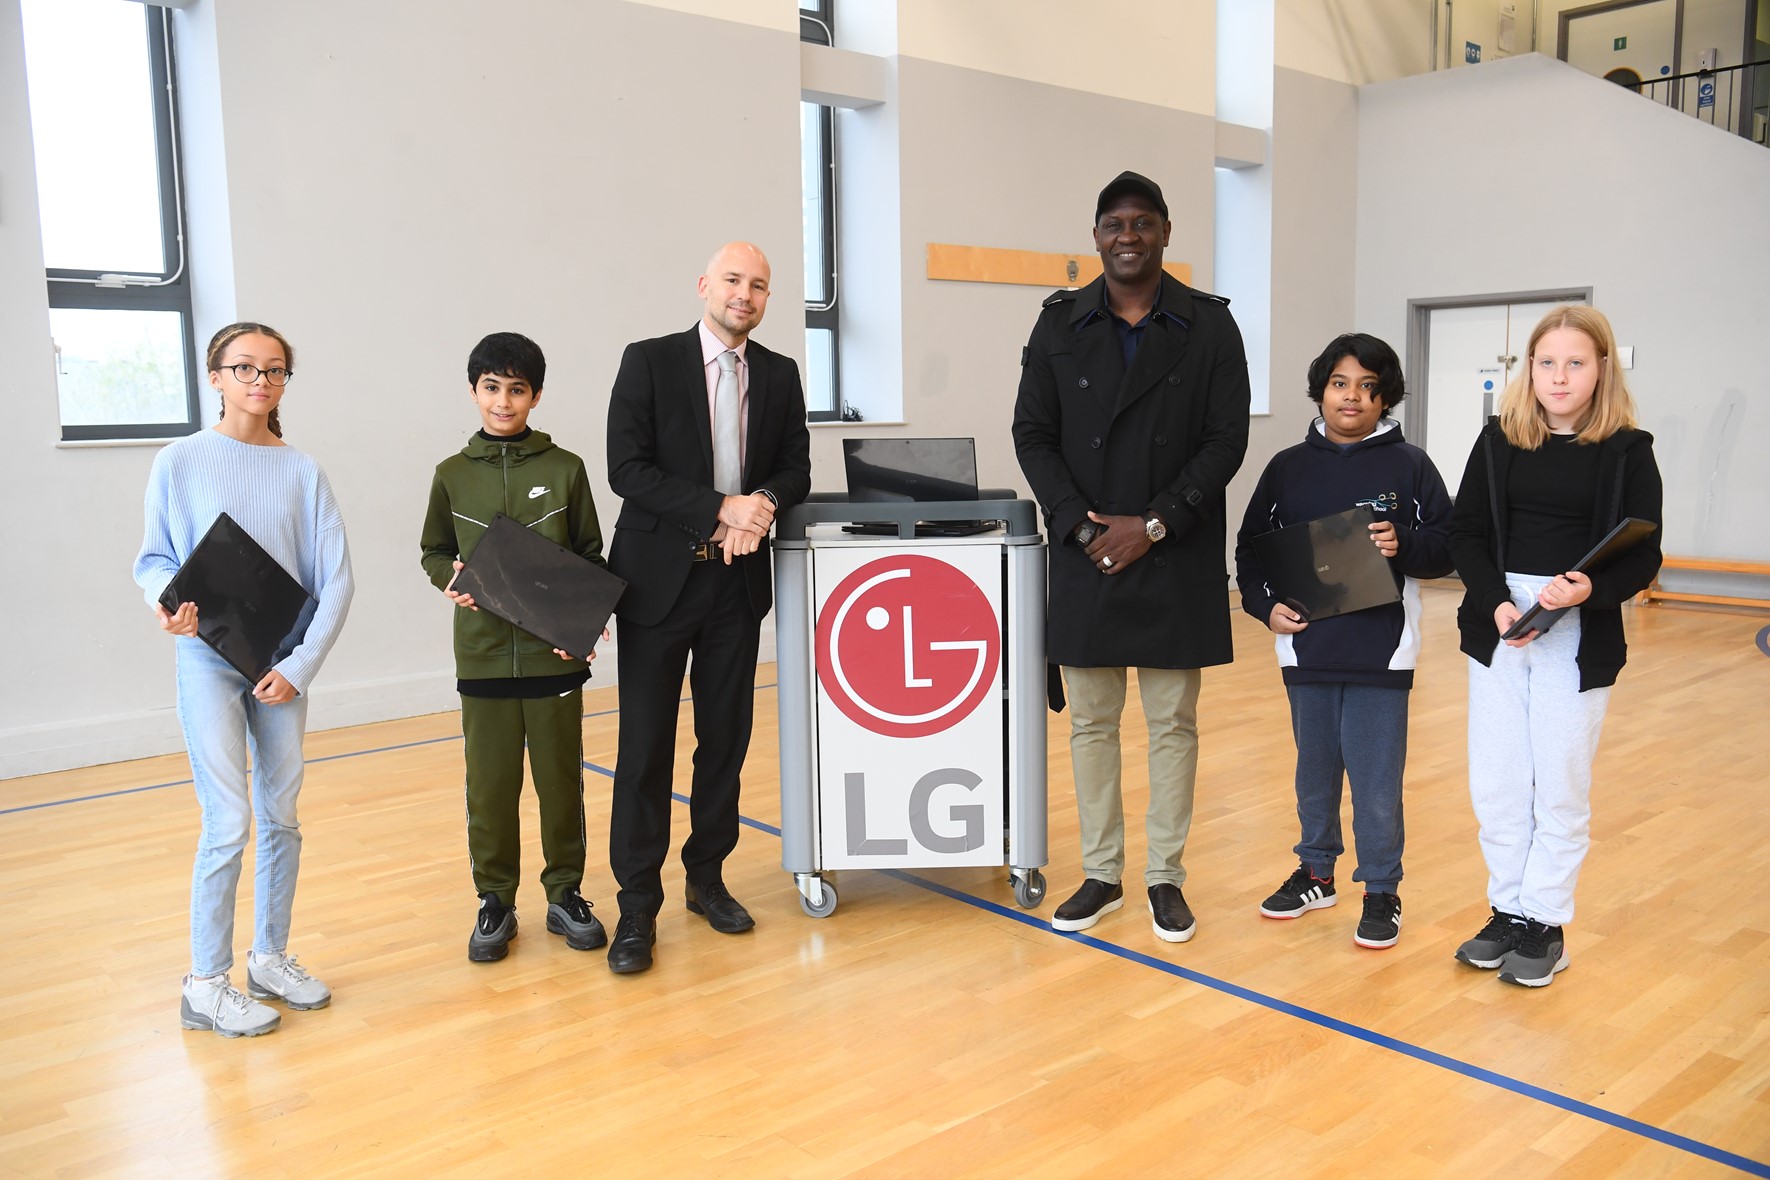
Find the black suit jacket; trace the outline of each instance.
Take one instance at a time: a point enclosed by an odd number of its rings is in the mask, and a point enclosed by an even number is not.
[[[620,618],[649,626],[661,622],[673,606],[688,575],[693,547],[713,534],[723,496],[713,485],[712,431],[698,323],[685,332],[632,343],[625,350],[611,395],[607,442],[610,487],[623,501],[608,556],[609,568],[629,583],[617,613]],[[809,435],[798,365],[750,339],[744,353],[749,369],[743,483],[745,494],[767,489],[782,510],[803,501],[810,489]],[[773,603],[769,548],[767,541],[754,555],[739,559],[756,619],[764,618]]]

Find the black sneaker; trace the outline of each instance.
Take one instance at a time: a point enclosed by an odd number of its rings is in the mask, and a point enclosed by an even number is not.
[[[1300,865],[1280,887],[1260,905],[1260,913],[1265,917],[1277,919],[1294,919],[1311,910],[1331,907],[1337,904],[1337,896],[1333,877],[1316,878],[1307,867]]]
[[[501,960],[507,956],[509,941],[516,936],[518,924],[515,907],[503,905],[495,893],[488,892],[480,894],[481,906],[469,943],[468,958],[475,962],[489,962]]]
[[[1354,941],[1360,946],[1376,949],[1382,949],[1394,946],[1398,940],[1401,923],[1401,903],[1398,895],[1390,893],[1377,893],[1365,892],[1363,902],[1363,914],[1355,932]]]
[[[587,951],[606,945],[607,937],[603,925],[591,912],[591,903],[584,899],[577,887],[567,890],[561,901],[549,905],[545,925],[549,932],[565,936],[567,946],[574,950]]]
[[[1147,889],[1154,934],[1165,942],[1182,943],[1190,940],[1196,932],[1196,920],[1179,887],[1170,883],[1161,883]]]
[[[1077,931],[1091,928],[1105,914],[1121,908],[1124,903],[1122,885],[1106,883],[1097,879],[1087,878],[1079,889],[1054,912],[1051,922],[1052,929],[1060,931]]]
[[[1477,968],[1490,969],[1499,967],[1507,955],[1517,947],[1519,938],[1524,932],[1526,921],[1522,916],[1507,913],[1494,908],[1492,916],[1477,935],[1461,944],[1454,956],[1458,961]]]
[[[1555,974],[1567,968],[1570,961],[1566,951],[1562,928],[1528,920],[1518,940],[1516,948],[1504,958],[1499,976],[1502,981],[1528,987],[1543,987],[1551,983]]]

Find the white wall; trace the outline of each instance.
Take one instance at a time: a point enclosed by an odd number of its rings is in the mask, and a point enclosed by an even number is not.
[[[463,369],[469,348],[485,332],[511,328],[535,337],[551,362],[536,425],[579,453],[602,484],[607,393],[625,341],[689,327],[699,312],[693,283],[713,248],[733,236],[754,239],[776,260],[774,308],[757,338],[793,356],[803,356],[797,26],[780,31],[629,3],[507,0],[495,12],[470,4],[202,0],[176,18],[212,23],[235,302],[226,314],[269,321],[290,336],[300,360],[283,412],[289,440],[316,455],[329,472],[347,519],[359,588],[350,623],[314,689],[315,728],[454,707],[446,606],[420,573],[417,542],[432,467],[478,427]],[[17,451],[4,470],[8,551],[50,562],[64,591],[46,598],[41,578],[4,578],[0,610],[15,622],[0,683],[0,776],[177,748],[170,652],[128,575],[141,534],[140,500],[153,448],[59,450],[16,3],[0,5],[0,334]],[[606,522],[618,505],[604,489],[597,498]],[[220,324],[198,323],[200,341]]]
[[[1762,216],[1770,182],[1770,152],[1538,54],[1468,69],[1368,86],[1360,93],[1357,307],[1359,326],[1395,342],[1404,338],[1407,299],[1591,285],[1594,304],[1611,318],[1621,343],[1635,346],[1635,368],[1627,375],[1666,481],[1664,550],[1681,555],[1770,560],[1770,533],[1762,519],[1770,492],[1770,369],[1763,361],[1764,276],[1770,272],[1770,222]]]

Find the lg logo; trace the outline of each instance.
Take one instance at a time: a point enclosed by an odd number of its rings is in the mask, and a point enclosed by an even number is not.
[[[816,665],[821,686],[841,712],[859,726],[886,737],[911,738],[940,733],[969,716],[994,687],[1001,654],[1000,625],[992,605],[972,580],[949,564],[922,555],[904,554],[869,562],[847,575],[828,598],[818,620]]]

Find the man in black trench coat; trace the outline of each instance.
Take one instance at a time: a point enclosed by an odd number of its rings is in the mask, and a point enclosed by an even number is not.
[[[1182,856],[1191,820],[1197,756],[1196,708],[1201,668],[1232,660],[1225,548],[1225,488],[1241,464],[1247,441],[1250,395],[1243,341],[1222,297],[1190,289],[1161,268],[1172,225],[1159,186],[1145,177],[1126,171],[1100,191],[1092,234],[1105,270],[1100,280],[1047,298],[1025,350],[1013,427],[1018,460],[1045,514],[1049,543],[1048,657],[1061,668],[1071,713],[1071,753],[1080,819],[1084,882],[1053,914],[1054,929],[1082,930],[1123,905],[1124,838],[1119,730],[1129,667],[1135,667],[1150,739],[1146,885],[1155,935],[1170,943],[1190,940],[1197,924],[1184,899]]]

